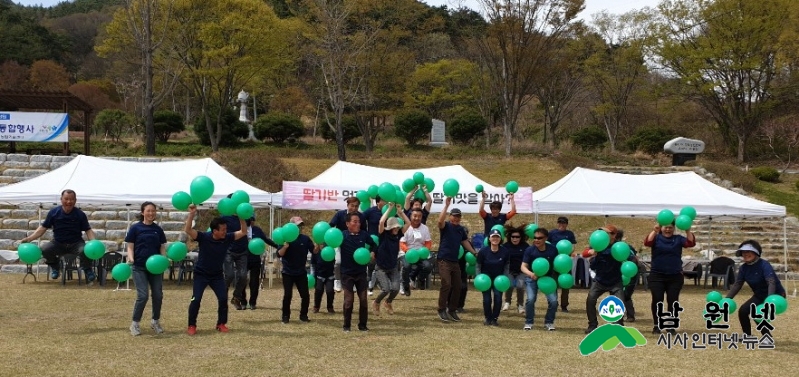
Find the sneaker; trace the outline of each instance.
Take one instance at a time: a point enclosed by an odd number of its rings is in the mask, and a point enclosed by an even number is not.
[[[466,312],[465,308],[464,308],[460,307],[462,308],[457,308],[456,311],[458,313],[464,313]]]
[[[532,330],[533,325],[531,324],[525,324],[523,329],[526,331],[528,331]]]
[[[392,304],[388,302],[385,302],[384,305],[386,309],[386,311],[389,315],[393,315],[394,313]]]
[[[627,318],[627,322],[628,322],[632,323],[636,321],[635,317],[629,317]]]
[[[372,296],[374,294],[372,289],[369,289],[367,293],[368,296]]]
[[[507,311],[509,308],[510,304],[507,302],[505,302],[505,304],[504,302],[501,310],[503,311]]]
[[[340,280],[334,280],[334,288],[335,292],[340,292],[342,291],[342,287],[341,282]]]
[[[652,330],[652,333],[655,334],[661,334],[661,331],[659,327],[655,326],[654,326]]]
[[[59,270],[55,269],[54,268],[51,272],[50,277],[52,280],[55,280],[59,278],[60,274]]]
[[[96,275],[93,270],[87,269],[85,272],[87,282],[90,283],[94,282],[96,279]]]
[[[451,319],[448,315],[446,310],[439,310],[438,313],[438,315],[441,321],[444,322],[449,322]]]
[[[311,320],[307,317],[300,317],[300,321],[304,323],[309,323],[310,321]]]
[[[334,314],[336,313],[334,309],[332,308],[328,308],[327,310],[328,314]]]
[[[287,317],[282,317],[281,321],[283,325],[284,324],[288,324],[289,322],[289,318]]]
[[[139,322],[137,322],[133,321],[130,326],[130,332],[132,336],[137,336],[141,334],[140,326]]]
[[[596,330],[597,326],[593,325],[590,325],[584,332],[585,334],[589,334],[595,330]]]
[[[244,310],[245,308],[239,299],[235,297],[234,297],[232,298],[231,299],[231,304],[233,304],[236,310]]]
[[[518,313],[521,314],[525,314],[526,311],[524,306],[522,305],[518,305],[517,308]]]
[[[252,303],[254,304],[250,304],[249,307],[250,310],[256,310],[256,304]]]
[[[223,333],[228,333],[229,331],[229,330],[226,325],[227,324],[220,324],[216,326],[216,330]]]
[[[495,327],[499,327],[498,321],[495,319],[491,321],[490,325]]]
[[[416,289],[416,286],[415,281],[410,281],[409,283],[409,287],[411,290]]]
[[[160,324],[159,320],[152,320],[151,324],[151,328],[154,330],[156,334],[162,334],[164,331],[161,325]]]
[[[667,332],[673,336],[677,334],[677,331],[674,329],[668,329]]]
[[[348,333],[351,331],[351,328],[346,326],[343,327],[343,332]]]
[[[372,304],[372,308],[373,312],[376,316],[380,316],[380,307],[377,301],[373,301]]]
[[[457,311],[450,311],[447,313],[451,319],[452,320],[456,322],[460,322],[461,320],[457,314]]]
[[[315,313],[319,313],[319,309],[321,308],[318,307],[313,307],[312,312]]]
[[[565,308],[561,308],[561,311],[564,313],[569,313],[569,310],[568,309],[564,307]]]
[[[485,325],[483,326],[489,326],[491,325],[491,321],[489,320],[485,320],[483,324]]]
[[[196,334],[197,333],[197,329],[196,326],[188,326],[188,327],[187,331],[188,335],[192,336]]]
[[[544,325],[544,326],[547,331],[555,331],[556,329],[553,323],[548,323]]]
[[[401,287],[399,293],[399,295],[405,295],[406,293],[405,289]]]
[[[370,329],[366,326],[358,326],[358,330],[362,332],[368,332],[369,330]]]

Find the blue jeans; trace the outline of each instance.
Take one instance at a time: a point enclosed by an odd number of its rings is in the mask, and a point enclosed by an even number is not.
[[[136,322],[140,322],[143,315],[144,309],[148,301],[149,290],[152,290],[152,320],[159,320],[163,298],[162,284],[163,280],[163,274],[152,274],[145,268],[134,266],[132,268],[132,275],[137,293],[137,297],[134,306],[132,320]]]
[[[526,277],[525,279],[527,296],[527,300],[525,306],[526,315],[525,324],[531,325],[534,323],[535,307],[535,302],[537,298],[538,289],[536,280]],[[554,293],[546,294],[547,302],[548,302],[547,311],[545,317],[545,324],[554,324],[555,317],[558,305],[557,289]]]
[[[486,321],[497,320],[499,316],[502,304],[502,298],[503,294],[498,290],[493,287],[486,291],[482,292],[483,298],[483,306],[485,319]]]

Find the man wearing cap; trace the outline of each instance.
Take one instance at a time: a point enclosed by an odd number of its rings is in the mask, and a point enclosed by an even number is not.
[[[546,243],[548,232],[545,228],[538,228],[534,233],[533,241],[532,245],[525,251],[521,267],[521,272],[526,275],[525,281],[526,287],[527,299],[525,303],[525,320],[524,331],[532,330],[535,316],[535,303],[539,289],[538,284],[538,280],[544,276],[538,276],[533,272],[531,267],[536,259],[543,258],[547,261],[550,267],[546,275],[553,278],[557,281],[557,272],[552,268],[555,257],[559,254],[554,245]],[[544,321],[544,328],[548,331],[554,331],[555,327],[554,322],[558,306],[557,297],[557,291],[551,293],[545,294],[548,303]]]
[[[485,212],[484,209],[485,202],[488,197],[487,193],[483,190],[479,206],[479,213],[484,222],[484,235],[488,235],[493,226],[500,225],[504,226],[505,223],[515,216],[516,212],[516,207],[513,193],[507,194],[511,205],[511,211],[506,214],[500,213],[502,206],[502,201],[494,201],[489,204],[490,214]]]
[[[752,307],[762,304],[768,297],[775,294],[786,298],[786,292],[771,264],[767,261],[761,258],[762,252],[761,244],[754,240],[747,240],[739,245],[736,255],[743,258],[743,263],[739,269],[736,280],[731,286],[726,297],[732,300],[742,287],[744,282],[748,283],[753,292],[753,296],[740,306],[738,317],[744,334],[751,335],[751,320],[750,316]],[[767,326],[760,331],[764,335],[770,332]]]
[[[367,226],[367,230],[370,235],[379,236],[379,226],[382,215],[382,209],[387,203],[379,195],[375,197],[375,206],[369,208],[365,211],[363,213]],[[374,274],[375,266],[374,262],[368,265],[367,273],[369,281],[369,288],[368,295],[372,296],[374,286],[376,282],[376,278]]]
[[[400,204],[392,204],[403,218],[405,222],[405,226],[401,226],[397,217],[389,217],[390,211],[386,211],[382,216],[379,222],[379,241],[375,261],[376,268],[374,274],[378,280],[382,291],[376,298],[373,303],[373,310],[376,315],[380,315],[380,305],[383,299],[388,296],[385,302],[385,306],[386,310],[389,314],[393,314],[393,308],[392,303],[399,291],[400,282],[397,262],[400,249],[400,239],[410,226],[410,221],[404,213]]]
[[[419,249],[423,247],[430,249],[432,248],[432,240],[430,230],[422,221],[423,213],[421,209],[416,208],[410,211],[410,226],[400,240],[400,248],[403,253],[413,249]],[[410,281],[415,280],[418,276],[424,281],[432,270],[432,265],[429,259],[421,259],[412,265],[402,256],[402,286],[400,292],[404,292],[407,297],[411,295]]]
[[[440,243],[436,261],[441,279],[441,285],[438,302],[438,316],[444,322],[454,321],[459,323],[460,319],[456,312],[461,294],[461,270],[458,262],[460,247],[462,246],[471,253],[476,254],[475,250],[468,240],[468,234],[464,227],[460,225],[462,213],[459,208],[453,208],[450,212],[449,207],[452,201],[452,197],[447,197],[437,223],[440,234]],[[446,221],[448,210],[449,214],[449,221]]]
[[[346,209],[337,211],[329,223],[330,227],[335,227],[343,232],[347,230],[347,218],[350,213],[354,213],[359,216],[360,230],[367,231],[367,222],[363,213],[359,212],[360,200],[356,197],[352,196],[345,199],[347,207]],[[336,249],[334,273],[334,290],[339,293],[341,290],[340,267],[341,261],[340,247]]]
[[[574,259],[576,255],[576,250],[575,246],[577,242],[574,234],[571,230],[567,229],[568,225],[568,218],[562,216],[557,219],[557,228],[549,231],[548,242],[553,245],[557,245],[560,241],[565,239],[572,244],[572,251],[571,255]],[[568,312],[569,298],[569,289],[562,289],[560,302],[562,311],[564,312]]]
[[[359,313],[358,330],[363,331],[369,331],[367,326],[368,314],[366,266],[358,264],[353,257],[358,248],[366,248],[367,244],[373,261],[378,247],[368,233],[361,228],[360,213],[349,213],[346,218],[347,230],[343,231],[343,240],[340,248],[341,252],[341,278],[344,295],[343,313],[344,317],[343,332],[350,332],[354,300],[354,290],[357,290],[359,302]]]
[[[231,302],[236,310],[245,310],[247,304],[244,298],[244,291],[247,285],[247,264],[249,251],[247,246],[250,237],[245,237],[236,240],[230,244],[224,265],[225,282],[228,287],[232,285],[234,287]],[[240,221],[238,215],[229,215],[221,217],[227,226],[227,232],[236,232],[240,230]],[[255,217],[245,220],[248,228]],[[244,230],[251,236],[251,231]],[[226,197],[231,198],[233,194],[230,194]]]
[[[596,275],[593,281],[586,300],[586,307],[588,322],[588,326],[584,333],[589,334],[598,327],[597,310],[597,302],[599,297],[606,292],[617,297],[622,302],[624,302],[624,296],[621,271],[622,262],[617,261],[611,254],[612,245],[616,242],[616,238],[617,228],[613,225],[609,224],[599,229],[608,233],[610,241],[606,249],[601,251],[589,250],[590,264],[591,269],[595,271]],[[623,325],[623,319],[617,322],[617,324]]]
[[[281,259],[282,265],[282,270],[281,270],[284,292],[282,304],[282,323],[287,324],[290,319],[290,308],[292,297],[292,289],[295,285],[301,299],[301,304],[299,318],[301,322],[309,322],[308,313],[310,302],[306,265],[308,254],[318,252],[319,248],[315,248],[312,239],[306,235],[302,234],[303,226],[303,220],[298,216],[290,218],[290,222],[295,224],[299,227],[301,232],[295,241],[287,242],[278,250],[278,254]]]

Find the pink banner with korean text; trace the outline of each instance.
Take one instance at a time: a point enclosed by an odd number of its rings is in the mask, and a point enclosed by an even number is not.
[[[344,187],[336,184],[316,183],[292,181],[283,181],[282,207],[286,209],[331,210],[338,210],[346,208],[345,198],[356,195],[359,190],[365,190],[369,187]],[[456,207],[465,213],[479,213],[479,202],[482,194],[476,192],[474,187],[461,187],[457,196],[453,198],[450,208]],[[514,195],[517,213],[533,213],[533,191],[531,187],[520,187]],[[488,196],[486,204],[495,201],[501,201],[503,205],[503,212],[510,211],[510,197],[503,187],[495,187],[484,185],[484,189]],[[440,212],[443,207],[446,198],[443,192],[437,187],[431,194],[432,203],[431,212]],[[381,181],[374,184],[379,185]]]

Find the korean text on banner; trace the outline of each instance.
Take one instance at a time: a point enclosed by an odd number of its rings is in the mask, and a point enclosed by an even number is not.
[[[68,142],[68,131],[69,118],[67,113],[43,113],[21,112],[0,112],[0,141],[41,142]]]

